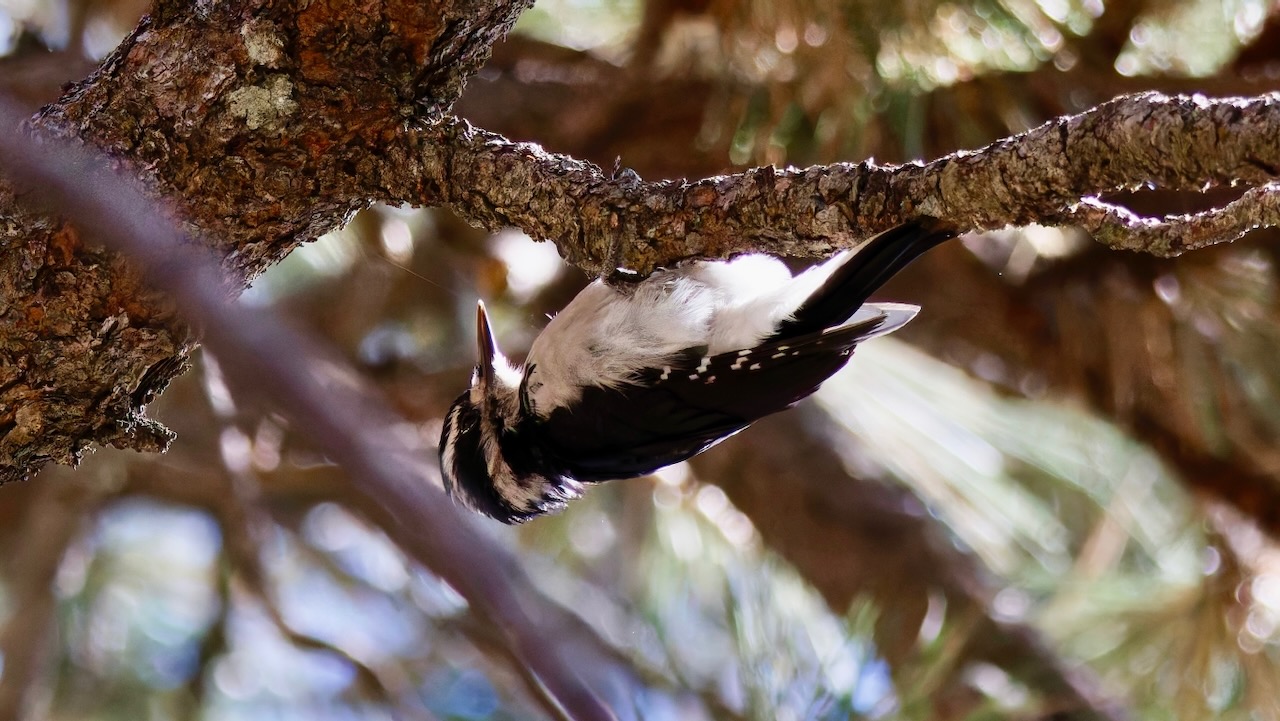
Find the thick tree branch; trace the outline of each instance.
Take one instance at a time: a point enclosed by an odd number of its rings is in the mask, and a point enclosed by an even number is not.
[[[41,135],[81,140],[131,164],[186,222],[200,229],[206,241],[217,244],[236,285],[246,282],[297,245],[337,226],[376,195],[384,175],[395,172],[386,162],[386,149],[410,121],[437,118],[459,97],[464,83],[487,59],[492,47],[532,0],[437,0],[422,2],[333,0],[322,4],[264,3],[252,0],[218,3],[201,12],[183,0],[162,0],[90,78],[74,86],[59,102],[44,109],[32,124]]]
[[[1118,98],[1079,115],[1063,117],[975,152],[961,151],[928,163],[884,167],[870,161],[781,170],[769,167],[691,182],[644,182],[629,172],[611,178],[593,164],[545,152],[536,145],[513,143],[453,118],[408,139],[418,144],[410,152],[421,158],[422,177],[391,199],[447,205],[467,219],[492,229],[514,224],[537,238],[553,240],[567,260],[603,276],[621,267],[641,274],[690,256],[722,257],[751,250],[806,257],[853,245],[869,235],[921,214],[941,216],[972,230],[1049,221],[1074,222],[1080,201],[1100,194],[1149,186],[1185,190],[1240,183],[1265,184],[1280,174],[1280,95],[1217,100],[1146,93]],[[1256,195],[1212,224],[1193,217],[1163,221],[1170,225],[1195,225],[1201,232],[1189,246],[1131,233],[1104,236],[1115,246],[1165,255],[1234,238],[1261,222],[1273,221],[1274,213],[1244,212]]]

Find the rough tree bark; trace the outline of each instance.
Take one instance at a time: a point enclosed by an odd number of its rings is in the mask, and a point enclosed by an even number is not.
[[[1080,115],[1063,117],[975,152],[960,151],[928,163],[883,167],[871,161],[779,170],[770,166],[693,182],[643,182],[632,173],[610,178],[591,164],[543,152],[537,145],[512,143],[453,119],[427,129],[421,153],[428,184],[421,201],[447,204],[462,216],[495,229],[514,224],[535,237],[554,239],[566,260],[603,276],[620,267],[644,275],[661,265],[692,256],[719,257],[755,250],[790,256],[812,256],[855,245],[860,239],[922,214],[943,217],[967,230],[996,229],[1011,224],[1080,224],[1112,247],[1169,256],[1238,238],[1254,227],[1280,225],[1280,189],[1270,184],[1280,173],[1280,96],[1220,100],[1146,93],[1114,99]],[[1146,219],[1095,196],[1146,185],[1179,190],[1238,184],[1255,184],[1242,198],[1204,213],[1167,219]]]

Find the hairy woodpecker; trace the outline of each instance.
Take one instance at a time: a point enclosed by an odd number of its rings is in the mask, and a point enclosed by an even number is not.
[[[793,278],[781,261],[762,255],[745,255],[730,261],[696,261],[658,272],[638,283],[614,286],[598,280],[583,289],[534,341],[523,369],[512,366],[498,350],[482,302],[477,313],[478,362],[470,388],[454,402],[445,418],[440,445],[441,469],[447,491],[462,504],[505,523],[519,523],[559,509],[582,493],[583,484],[640,476],[694,456],[765,416],[783,410],[809,395],[847,363],[857,343],[898,329],[916,315],[918,306],[865,302],[878,287],[924,252],[955,235],[954,229],[935,219],[922,218],[876,236],[855,252],[842,254]]]

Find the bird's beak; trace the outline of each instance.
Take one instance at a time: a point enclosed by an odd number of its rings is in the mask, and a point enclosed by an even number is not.
[[[488,385],[494,380],[494,360],[497,350],[492,331],[483,301],[479,301],[477,307],[477,330],[479,383],[483,385]]]

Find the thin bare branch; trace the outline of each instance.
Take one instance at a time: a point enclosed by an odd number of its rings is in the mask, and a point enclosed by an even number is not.
[[[1249,189],[1239,198],[1220,207],[1196,213],[1168,216],[1161,218],[1144,217],[1126,208],[1092,197],[1084,198],[1061,215],[1088,230],[1097,241],[1113,248],[1146,252],[1163,257],[1173,257],[1189,251],[1236,240],[1255,228],[1280,226],[1280,184],[1274,182]]]

